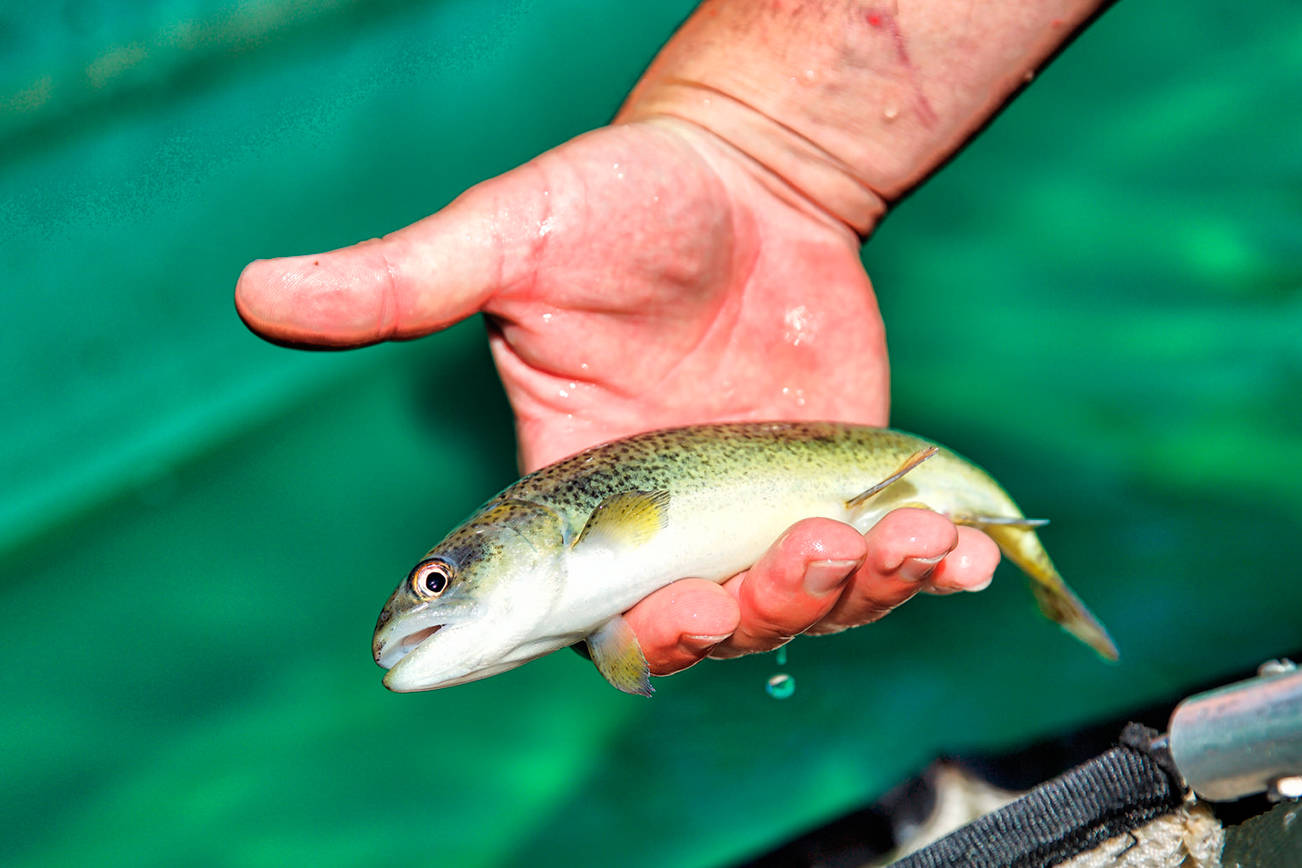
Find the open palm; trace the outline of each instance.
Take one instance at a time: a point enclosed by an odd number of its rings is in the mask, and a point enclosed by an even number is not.
[[[241,282],[240,312],[257,331],[280,341],[346,346],[424,335],[480,310],[488,314],[495,358],[518,421],[524,470],[533,469],[594,443],[656,427],[694,422],[770,418],[832,418],[880,425],[886,422],[888,391],[884,334],[875,301],[859,260],[857,236],[704,133],[679,122],[644,122],[601,128],[470,190],[442,212],[392,235],[331,255],[253,264]]]
[[[859,254],[859,236],[777,177],[704,130],[682,121],[660,118],[610,126],[579,137],[498,178],[477,185],[437,214],[390,235],[327,254],[254,262],[243,273],[236,295],[240,314],[253,329],[274,342],[342,347],[427,335],[481,310],[488,317],[493,354],[516,416],[522,467],[531,470],[595,443],[656,427],[744,419],[831,419],[880,425],[886,423],[889,391],[884,329]],[[986,538],[922,510],[902,510],[884,520],[865,538],[846,525],[821,519],[801,522],[753,569],[724,585],[684,581],[654,594],[629,614],[655,672],[674,671],[710,651],[721,656],[774,647],[797,632],[835,630],[873,620],[918,591],[984,587],[999,556]]]

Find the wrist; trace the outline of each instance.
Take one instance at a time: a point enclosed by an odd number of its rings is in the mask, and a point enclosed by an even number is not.
[[[866,236],[888,205],[929,175],[982,126],[1104,4],[1099,0],[1056,0],[1050,3],[997,0],[981,5],[979,15],[944,0],[875,5],[847,0],[799,0],[761,5],[749,0],[706,0],[657,56],[616,117],[617,123],[673,116],[705,129],[750,159],[763,178]]]

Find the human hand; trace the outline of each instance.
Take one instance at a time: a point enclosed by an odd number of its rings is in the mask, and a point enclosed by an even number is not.
[[[442,211],[390,235],[329,253],[255,262],[243,272],[235,295],[240,314],[252,329],[275,342],[341,348],[426,335],[480,311],[486,315],[492,352],[516,416],[522,468],[529,471],[596,443],[652,428],[699,422],[752,419],[828,419],[882,425],[887,417],[888,385],[884,328],[859,257],[859,238],[851,229],[808,204],[788,202],[772,192],[741,155],[707,132],[672,118],[661,117],[613,125],[579,137],[465,193]]]
[[[829,419],[882,426],[888,415],[888,372],[883,324],[857,249],[885,207],[884,195],[902,193],[963,140],[986,115],[969,107],[949,126],[924,99],[915,122],[897,124],[901,161],[875,180],[837,158],[836,147],[818,148],[819,129],[732,103],[708,81],[681,94],[682,79],[665,71],[683,51],[747,5],[709,2],[661,56],[614,124],[575,139],[506,174],[474,187],[443,210],[391,235],[329,253],[255,262],[246,269],[237,288],[237,308],[252,330],[277,343],[342,348],[427,335],[479,311],[486,315],[492,352],[516,416],[521,465],[528,471],[598,442],[661,426],[748,419]],[[985,587],[999,558],[987,537],[923,510],[899,510],[863,536],[847,525],[825,520],[799,522],[751,569],[721,586],[688,578],[650,596],[628,613],[654,673],[674,672],[710,653],[722,656],[772,649],[799,632],[830,632],[876,619],[920,590],[938,592]],[[702,111],[702,93],[716,95],[716,108]],[[695,64],[709,51],[685,51]]]

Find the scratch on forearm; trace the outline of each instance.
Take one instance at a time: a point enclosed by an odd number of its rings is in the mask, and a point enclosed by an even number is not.
[[[918,71],[912,62],[908,53],[907,42],[898,22],[895,11],[885,7],[869,7],[864,13],[867,24],[875,29],[884,31],[893,44],[897,61],[907,74],[909,82],[914,94],[916,111],[919,120],[926,126],[933,126],[939,118],[923,92]]]

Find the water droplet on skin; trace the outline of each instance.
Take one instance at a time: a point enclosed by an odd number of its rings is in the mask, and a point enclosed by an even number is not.
[[[800,305],[787,310],[784,314],[784,340],[792,346],[797,347],[813,338],[817,334],[818,321],[815,315],[804,305]]]
[[[783,699],[788,698],[794,694],[795,688],[795,683],[794,678],[785,673],[780,673],[771,677],[766,684],[766,692],[772,697],[776,699]]]

